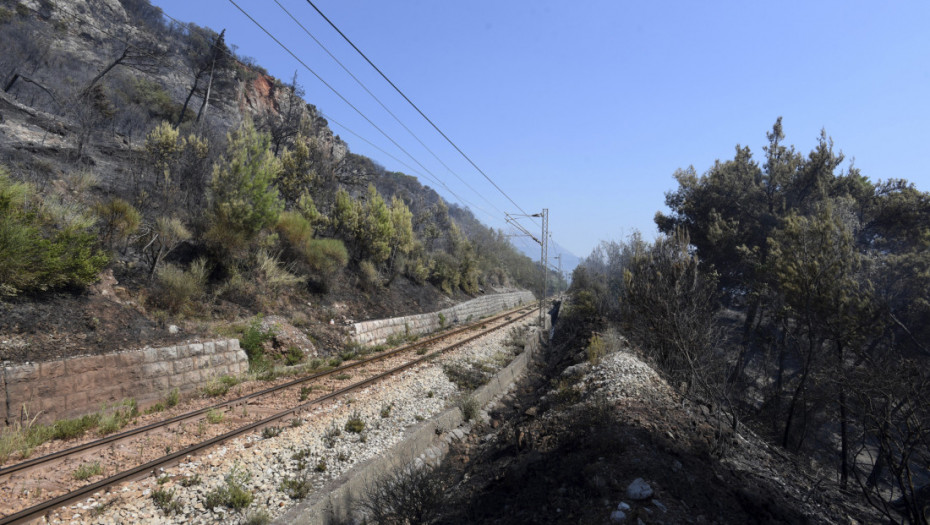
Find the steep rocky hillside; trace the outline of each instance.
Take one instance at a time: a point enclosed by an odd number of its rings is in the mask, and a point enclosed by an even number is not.
[[[466,209],[448,203],[411,175],[389,172],[370,159],[352,153],[312,104],[308,104],[296,79],[282,83],[248,58],[236,55],[224,32],[170,21],[146,0],[0,0],[0,84],[0,247],[0,359],[26,360],[73,352],[93,352],[241,330],[255,314],[282,314],[325,347],[343,345],[337,325],[348,321],[438,309],[452,301],[536,283],[537,265],[514,249],[502,233],[485,227]]]

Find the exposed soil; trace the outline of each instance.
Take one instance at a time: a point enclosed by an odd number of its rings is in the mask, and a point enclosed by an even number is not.
[[[453,487],[450,500],[441,514],[439,523],[580,523],[734,523],[872,523],[879,519],[872,510],[857,503],[854,497],[841,493],[831,481],[816,478],[788,455],[770,447],[748,432],[747,437],[715,434],[716,415],[681,400],[674,406],[659,406],[654,395],[644,391],[637,401],[618,403],[594,402],[590,399],[553,397],[553,379],[577,359],[565,359],[579,349],[564,347],[548,355],[549,368],[531,373],[515,392],[505,397],[490,415],[490,424],[478,426],[446,459],[440,472]],[[655,492],[651,497],[637,502],[627,497],[626,488],[637,478],[643,478]],[[629,505],[623,520],[611,521],[611,515],[622,501]],[[717,449],[723,444],[726,450],[722,457]]]
[[[307,291],[265,299],[263,304],[238,304],[222,299],[214,299],[199,306],[199,313],[183,317],[152,309],[145,299],[145,282],[138,271],[130,271],[119,265],[103,273],[99,282],[86,290],[42,293],[29,296],[0,299],[0,361],[15,363],[27,361],[37,362],[76,355],[90,355],[146,347],[164,346],[183,340],[213,338],[230,335],[229,325],[244,325],[257,314],[273,316],[289,329],[304,332],[282,338],[277,345],[285,347],[291,341],[311,340],[317,353],[327,354],[341,350],[345,345],[345,327],[357,321],[433,311],[470,298],[463,294],[456,297],[445,296],[432,286],[417,285],[402,277],[395,279],[389,286],[368,292],[361,290],[347,278],[339,279],[326,294]],[[174,335],[168,331],[172,324],[179,329]]]

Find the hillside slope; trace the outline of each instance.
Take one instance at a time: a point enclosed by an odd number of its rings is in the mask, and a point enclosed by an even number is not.
[[[0,260],[0,359],[27,360],[74,352],[94,352],[238,330],[255,314],[282,313],[325,345],[343,344],[333,327],[349,321],[432,310],[471,296],[532,285],[537,279],[537,265],[516,251],[501,232],[485,227],[466,209],[445,202],[435,191],[407,174],[389,172],[370,159],[352,153],[313,106],[305,101],[296,78],[288,84],[272,77],[250,59],[235,55],[224,34],[192,24],[172,24],[146,0],[0,0],[0,36],[6,49],[0,59],[0,195],[8,236]]]

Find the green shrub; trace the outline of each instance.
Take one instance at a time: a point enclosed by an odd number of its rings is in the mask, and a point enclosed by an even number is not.
[[[152,491],[152,499],[155,506],[162,510],[166,516],[179,513],[182,509],[182,507],[179,501],[175,500],[176,489],[167,490],[162,488]]]
[[[84,481],[94,476],[100,475],[102,472],[102,467],[99,461],[96,461],[88,464],[83,464],[72,473],[73,479],[80,481]]]
[[[7,23],[12,20],[13,12],[6,8],[0,7],[0,24]]]
[[[96,247],[98,237],[92,232],[93,219],[77,206],[51,199],[39,199],[32,185],[14,182],[4,168],[0,167],[0,295],[14,295],[26,291],[40,291],[72,285],[83,286],[92,282],[108,261],[107,256]]]
[[[361,287],[367,290],[374,290],[378,288],[382,285],[381,277],[375,265],[371,261],[365,260],[359,264],[359,275]]]
[[[229,392],[230,388],[239,383],[239,379],[233,376],[225,375],[224,376],[212,377],[202,388],[203,393],[210,397],[216,397],[224,395]]]
[[[365,423],[358,412],[356,410],[350,417],[347,421],[344,427],[346,431],[353,433],[361,433],[365,427]]]
[[[262,429],[262,437],[265,439],[270,439],[278,436],[282,432],[282,428],[277,426],[269,426]]]
[[[300,391],[299,396],[300,401],[306,401],[313,389],[312,387],[308,386],[303,386],[305,387],[301,387]]]
[[[312,491],[313,487],[312,481],[310,479],[305,473],[303,473],[294,478],[285,478],[279,487],[280,490],[293,500],[298,500],[303,499]]]
[[[252,320],[252,321],[239,338],[240,346],[246,353],[250,361],[260,356],[263,356],[263,349],[262,345],[273,338],[275,334],[274,328],[263,330],[261,326],[261,315]]]
[[[132,398],[128,398],[110,407],[105,407],[99,416],[98,431],[101,435],[107,435],[118,431],[128,424],[134,418],[138,415],[138,409],[136,401]]]
[[[52,438],[52,428],[45,425],[36,425],[34,419],[24,424],[17,422],[4,430],[0,435],[0,463],[4,463],[15,453],[19,453],[20,457],[24,459],[29,457],[34,449],[36,447]]]
[[[285,211],[280,214],[276,228],[281,237],[290,245],[292,249],[298,252],[302,252],[307,244],[312,240],[314,232],[311,223],[303,215],[298,212],[292,211]]]
[[[125,243],[134,232],[138,230],[141,223],[141,213],[128,202],[119,198],[112,198],[104,202],[94,205],[93,210],[99,221],[99,227],[101,239],[104,244],[112,249],[116,243]]]
[[[586,353],[587,359],[590,363],[595,365],[599,363],[602,358],[606,355],[607,351],[606,344],[601,340],[603,339],[596,334],[591,337],[588,345],[585,351]]]
[[[343,242],[336,239],[313,239],[307,243],[303,252],[304,261],[317,278],[324,288],[328,288],[334,276],[345,268],[349,260],[348,252]]]
[[[251,240],[264,228],[275,225],[283,208],[283,204],[273,183],[281,168],[280,163],[270,150],[270,136],[257,131],[251,121],[246,121],[239,129],[229,135],[226,154],[223,160],[215,164],[210,189],[210,205],[206,215],[210,225],[206,238],[223,253],[235,253]]]
[[[180,393],[178,388],[173,388],[169,393],[165,400],[165,404],[167,408],[171,408],[176,407],[180,400]]]
[[[202,480],[199,474],[196,474],[192,476],[187,476],[181,479],[180,484],[181,486],[187,488],[201,484]]]
[[[174,313],[191,312],[196,308],[195,303],[204,296],[208,272],[205,259],[201,258],[195,261],[187,271],[183,270],[172,264],[167,264],[157,269],[157,285],[152,299],[155,303]]]
[[[177,122],[181,109],[181,105],[175,102],[167,91],[161,85],[142,76],[133,77],[130,96],[133,101],[145,108],[148,112],[151,118],[159,118],[173,122]],[[193,117],[193,113],[189,108],[185,114],[188,117]]]
[[[211,510],[218,506],[223,506],[235,510],[241,510],[246,508],[252,503],[253,495],[244,487],[250,480],[250,475],[235,466],[226,477],[224,484],[211,491],[205,496],[204,506]]]
[[[438,287],[446,294],[452,294],[454,290],[459,287],[461,277],[458,266],[458,262],[453,255],[443,252],[438,252],[433,255],[429,280],[433,284]]]
[[[303,351],[299,348],[295,346],[290,346],[286,355],[285,356],[285,364],[288,366],[293,366],[298,364],[302,362],[305,358]]]
[[[100,418],[100,414],[91,414],[76,418],[56,421],[53,425],[53,438],[62,440],[74,438],[82,436],[86,431],[94,428],[99,424]]]
[[[210,409],[206,414],[206,418],[209,423],[213,424],[217,424],[223,421],[224,417],[223,412],[214,409]]]

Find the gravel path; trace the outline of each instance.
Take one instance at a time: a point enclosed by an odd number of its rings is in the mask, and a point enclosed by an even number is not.
[[[195,524],[261,522],[263,517],[272,518],[280,515],[297,502],[279,488],[287,481],[301,480],[312,495],[359,463],[383,453],[399,442],[410,427],[437,414],[454,403],[460,393],[442,371],[443,365],[452,362],[464,363],[479,361],[495,368],[505,366],[506,343],[510,338],[510,328],[505,328],[462,347],[428,364],[404,372],[383,383],[302,415],[299,419],[281,427],[277,436],[259,432],[233,440],[205,455],[196,457],[164,471],[157,479],[152,477],[117,487],[51,514],[45,523],[96,523],[103,524],[148,523]],[[221,504],[207,509],[208,494],[230,487],[229,481],[250,493],[253,499],[244,511],[236,511]],[[356,416],[365,424],[360,433],[346,430],[347,420]],[[531,325],[535,319],[530,318],[511,326]],[[161,509],[155,502],[159,495],[162,502]]]

